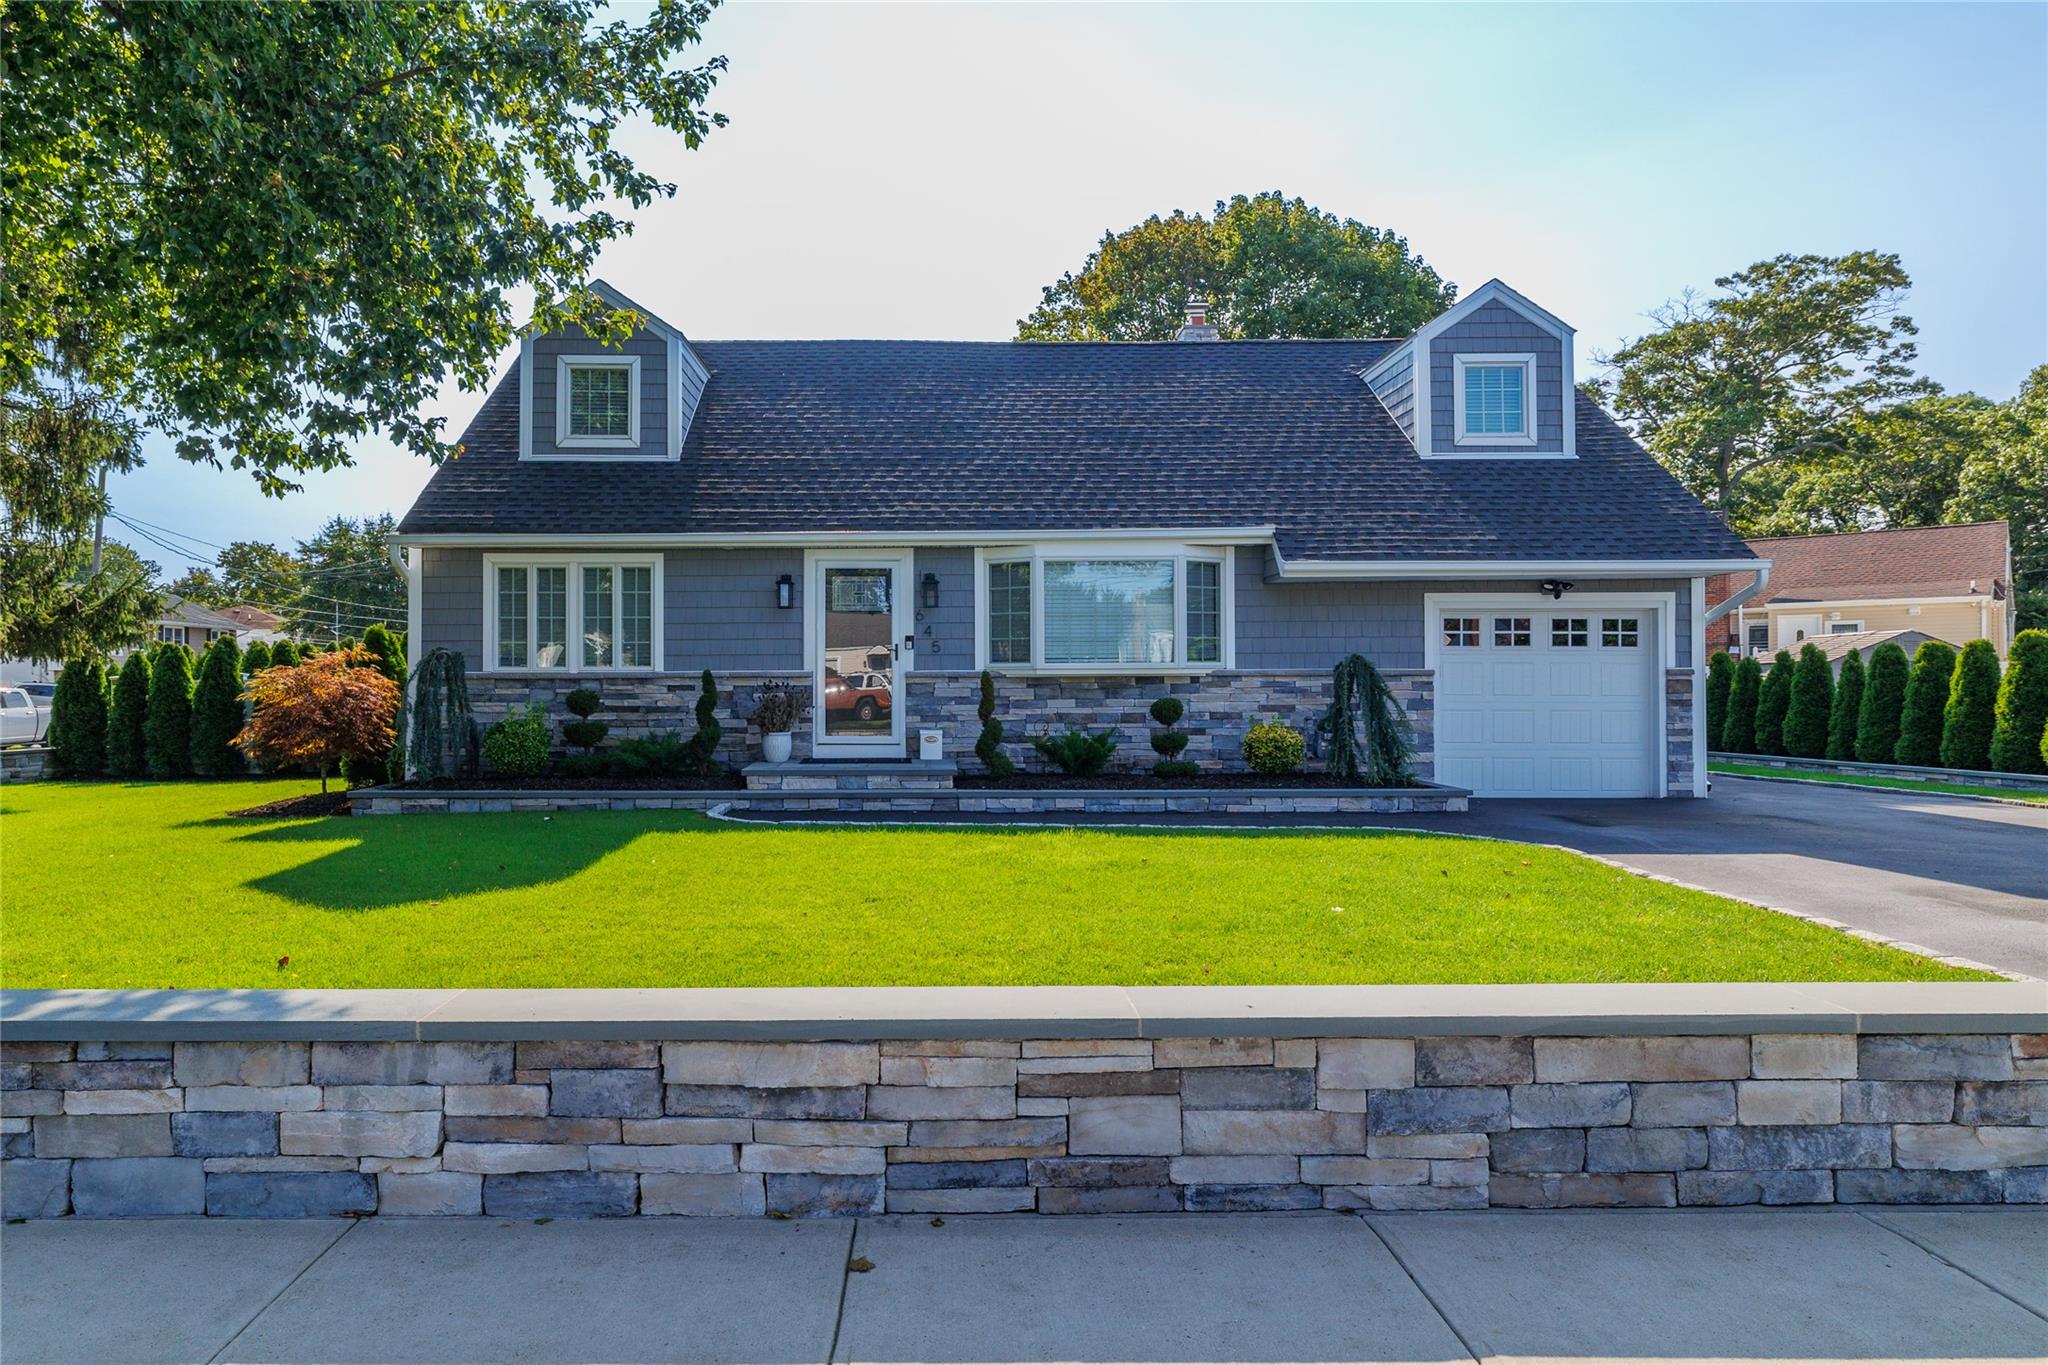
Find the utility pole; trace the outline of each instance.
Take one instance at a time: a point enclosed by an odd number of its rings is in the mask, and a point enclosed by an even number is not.
[[[96,578],[101,570],[105,510],[106,466],[102,463],[98,476],[98,511],[96,515],[91,559],[90,576]]]

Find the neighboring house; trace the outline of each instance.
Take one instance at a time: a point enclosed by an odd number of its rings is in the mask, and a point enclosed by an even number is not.
[[[1718,621],[1709,639],[1712,649],[1770,656],[1782,648],[1797,652],[1804,640],[1826,636],[1909,630],[1959,646],[1977,638],[1989,639],[2003,659],[2015,629],[2008,523],[2002,521],[1751,540],[1750,549],[1773,564],[1766,587]],[[1744,586],[1741,578],[1726,576],[1709,581],[1707,601],[1716,604]]]
[[[239,642],[244,646],[259,642],[270,644],[287,637],[285,617],[263,608],[243,603],[218,609],[218,614],[236,622]]]
[[[1149,763],[1147,704],[1170,688],[1188,703],[1189,756],[1210,767],[1242,767],[1242,733],[1260,717],[1310,730],[1328,702],[1332,666],[1357,651],[1380,667],[1415,724],[1421,774],[1491,795],[1648,796],[1705,792],[1700,706],[1707,575],[1758,570],[1762,562],[1574,386],[1572,329],[1496,280],[1404,340],[1221,341],[1194,304],[1177,344],[695,341],[603,285],[597,291],[645,320],[621,349],[605,350],[579,334],[533,335],[398,528],[410,584],[410,649],[463,653],[479,720],[586,685],[603,691],[615,732],[690,728],[699,670],[713,669],[735,715],[765,679],[807,680],[815,698],[869,695],[875,708],[813,704],[797,755],[902,759],[912,730],[942,728],[949,754],[968,755],[977,732],[977,672],[992,670],[1012,752],[1028,757],[1025,737],[1078,725],[1119,731],[1122,761]],[[759,736],[730,723],[726,758],[752,758]]]
[[[236,620],[176,594],[165,594],[163,611],[151,625],[146,649],[163,642],[183,643],[197,653],[203,652],[214,640],[224,636],[238,636],[241,628]],[[124,661],[133,650],[116,650],[113,656],[116,662]]]
[[[1921,644],[1935,637],[1918,630],[1880,630],[1823,634],[1814,638],[1817,647],[1827,659],[1835,673],[1839,674],[1844,661],[1850,653],[1858,654],[1866,666],[1869,662],[1871,653],[1882,644],[1891,643],[1898,645],[1910,659]],[[1771,662],[1767,657],[1763,662],[1768,670]]]

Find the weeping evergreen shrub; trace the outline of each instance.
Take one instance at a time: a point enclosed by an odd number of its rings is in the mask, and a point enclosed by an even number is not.
[[[1988,640],[1980,639],[1967,643],[1957,657],[1944,709],[1940,756],[1943,766],[1983,771],[1989,768],[1998,692],[2000,687],[2000,670],[1995,648]]]
[[[1833,675],[1828,659],[1815,643],[1809,641],[1803,645],[1792,671],[1791,692],[1783,730],[1784,749],[1790,757],[1819,758],[1825,754],[1833,696]]]
[[[1000,749],[1005,729],[1002,723],[995,715],[996,692],[993,674],[985,669],[981,674],[977,714],[982,726],[974,746],[974,751],[991,775],[999,778],[1011,775],[1015,765]]]
[[[2024,773],[2048,773],[2048,719],[2048,631],[2029,628],[2015,637],[1997,699],[1990,762],[1994,770]]]
[[[1718,748],[1725,729],[1736,663],[1725,651],[1716,650],[1709,656],[1705,696],[1706,708],[1707,743],[1710,748]]]
[[[147,712],[144,729],[145,765],[150,776],[161,778],[185,777],[191,774],[191,718],[193,683],[190,650],[181,645],[169,644],[158,650],[150,669]]]
[[[243,650],[241,664],[243,676],[247,677],[273,665],[270,645],[266,641],[258,640],[253,642]]]
[[[72,660],[59,673],[52,702],[48,742],[51,748],[50,761],[54,775],[67,777],[94,776],[107,771],[108,706],[106,673],[98,660]]]
[[[1756,713],[1754,752],[1763,755],[1784,755],[1784,723],[1790,707],[1796,663],[1789,650],[1780,650],[1774,657],[1771,669],[1764,675]]]
[[[470,775],[475,771],[476,745],[463,654],[436,648],[422,659],[411,693],[408,752],[412,771],[420,781],[429,781]]]
[[[1857,761],[1868,763],[1889,763],[1893,761],[1898,742],[1904,699],[1910,675],[1910,664],[1902,647],[1893,642],[1886,642],[1871,652],[1862,701],[1859,706],[1854,756]]]
[[[109,710],[107,738],[107,772],[117,777],[135,777],[146,772],[146,745],[145,734],[150,686],[150,663],[144,652],[138,649],[131,654],[120,669]]]
[[[1726,719],[1719,740],[1719,746],[1723,751],[1735,754],[1752,754],[1757,752],[1755,732],[1756,719],[1762,684],[1761,666],[1753,656],[1745,656],[1736,663],[1733,672]]]
[[[1853,760],[1860,707],[1865,684],[1865,671],[1860,650],[1846,652],[1840,673],[1836,680],[1830,712],[1825,757],[1831,760]]]
[[[1906,688],[1893,760],[1897,763],[1932,767],[1940,765],[1943,718],[1955,665],[1956,651],[1943,641],[1931,640],[1922,643],[1915,653]]]
[[[246,768],[244,754],[232,743],[244,725],[240,649],[232,635],[216,639],[205,652],[193,696],[190,725],[191,769],[201,777],[228,777],[242,774]]]
[[[1328,772],[1348,782],[1379,786],[1412,784],[1413,731],[1387,682],[1363,655],[1353,653],[1338,663],[1333,672],[1333,701],[1317,725],[1317,732],[1328,740]]]

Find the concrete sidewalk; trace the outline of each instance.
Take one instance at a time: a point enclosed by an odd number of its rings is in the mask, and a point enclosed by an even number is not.
[[[1407,1361],[1631,1359],[2034,1360],[2048,1354],[2048,1209],[1812,1209],[1094,1218],[889,1218],[839,1222],[628,1220],[613,1222],[373,1219],[361,1222],[61,1221],[8,1226],[0,1235],[0,1355],[8,1362],[79,1361]]]

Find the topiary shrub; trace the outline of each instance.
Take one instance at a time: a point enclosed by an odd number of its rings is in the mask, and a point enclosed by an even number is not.
[[[996,693],[993,674],[985,669],[980,676],[980,692],[977,713],[982,726],[973,750],[991,775],[999,778],[1009,776],[1014,770],[1014,763],[999,749],[1005,732],[1002,722],[995,717]]]
[[[106,672],[97,660],[73,660],[59,672],[52,702],[48,742],[51,748],[50,763],[54,775],[70,777],[93,776],[107,771],[108,709]]]
[[[1745,656],[1736,663],[1732,677],[1726,721],[1719,737],[1719,746],[1723,751],[1736,754],[1751,754],[1757,752],[1755,732],[1756,717],[1761,695],[1762,673],[1760,664],[1754,657]]]
[[[1945,642],[1931,640],[1922,643],[1915,653],[1904,696],[1899,725],[1899,734],[1892,762],[1920,766],[1939,766],[1943,720],[1957,652]]]
[[[272,665],[272,652],[268,641],[257,640],[248,645],[242,652],[241,667],[244,676],[250,676]]]
[[[483,755],[493,770],[502,775],[519,778],[538,776],[547,769],[550,746],[550,736],[545,707],[536,702],[513,708],[505,718],[485,728],[482,739]]]
[[[1155,776],[1170,780],[1180,780],[1199,774],[1199,765],[1180,757],[1190,741],[1190,736],[1175,728],[1185,713],[1185,702],[1179,697],[1170,694],[1156,699],[1149,707],[1149,715],[1161,728],[1150,735],[1150,745],[1160,757],[1153,770]]]
[[[109,712],[107,736],[107,772],[117,777],[135,777],[146,772],[146,722],[150,681],[150,664],[143,651],[137,650],[123,664],[115,684]]]
[[[1854,758],[1856,732],[1865,682],[1865,671],[1860,651],[1852,649],[1845,654],[1841,670],[1836,680],[1830,712],[1825,758],[1846,761]]]
[[[1113,730],[1093,733],[1075,728],[1056,735],[1031,737],[1029,742],[1038,753],[1059,770],[1073,776],[1088,777],[1098,775],[1104,771],[1118,746]]]
[[[1791,692],[1783,729],[1783,744],[1787,755],[1806,758],[1821,758],[1826,751],[1828,725],[1833,701],[1833,678],[1830,663],[1816,644],[1810,641],[1803,645],[1792,671]]]
[[[1708,743],[1710,748],[1719,747],[1726,723],[1736,663],[1726,652],[1717,650],[1710,655],[1708,663],[1705,699]]]
[[[1306,744],[1302,735],[1292,728],[1276,721],[1260,721],[1249,727],[1243,742],[1243,751],[1248,767],[1254,772],[1271,775],[1296,772],[1302,767],[1306,757]]]
[[[1995,648],[1988,640],[1980,639],[1968,642],[1957,656],[1944,709],[1939,761],[1948,768],[1988,770],[2000,680],[2000,670]]]
[[[1780,650],[1774,657],[1772,667],[1764,676],[1757,706],[1755,728],[1755,752],[1761,755],[1784,755],[1784,724],[1791,702],[1796,662],[1788,650]]]
[[[193,685],[190,651],[181,645],[170,645],[158,651],[151,665],[147,712],[144,730],[146,770],[157,779],[190,776],[191,708]]]
[[[476,754],[475,731],[466,684],[466,667],[462,653],[436,648],[421,661],[419,673],[411,688],[407,743],[410,769],[418,780],[431,781],[467,775],[474,770]]]
[[[603,706],[602,696],[596,691],[588,688],[579,688],[570,692],[564,699],[565,706],[577,719],[563,724],[564,739],[585,751],[585,757],[608,735],[609,725],[589,719]]]
[[[712,671],[708,668],[703,671],[700,681],[700,694],[695,705],[695,713],[698,729],[689,742],[691,769],[700,774],[709,775],[716,767],[716,755],[723,731],[717,712],[719,693]]]
[[[224,777],[240,775],[246,771],[245,755],[233,743],[244,727],[240,649],[232,636],[223,636],[211,644],[204,655],[194,693],[190,729],[192,770],[201,777]]]
[[[1891,763],[1896,750],[1904,699],[1910,675],[1910,665],[1904,650],[1896,643],[1888,642],[1871,651],[1863,696],[1858,713],[1855,749],[1856,761],[1868,763]]]
[[[1413,731],[1389,685],[1364,655],[1353,654],[1338,662],[1333,672],[1333,701],[1316,727],[1329,743],[1328,770],[1348,783],[1362,781],[1375,786],[1407,785],[1412,782]],[[1359,731],[1364,730],[1362,751]]]
[[[2021,773],[2048,773],[2048,631],[2029,629],[2016,635],[1997,699],[1990,761],[1994,770]]]

